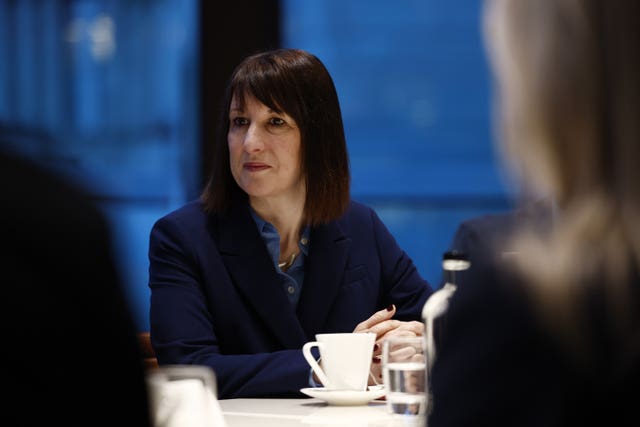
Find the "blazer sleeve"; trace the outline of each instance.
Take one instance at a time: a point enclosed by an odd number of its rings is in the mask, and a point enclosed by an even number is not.
[[[219,263],[220,277],[225,275],[219,253],[207,253],[208,259],[201,259],[204,255],[192,237],[194,233],[204,233],[205,229],[190,230],[192,226],[175,218],[165,218],[157,222],[150,233],[149,256],[149,286],[151,290],[151,303],[150,314],[152,343],[160,364],[193,364],[209,366],[214,370],[218,383],[219,398],[270,396],[300,396],[299,389],[308,386],[309,366],[305,360],[300,349],[260,352],[253,354],[222,354],[215,330],[214,318],[207,305],[207,297],[202,283],[200,263]]]

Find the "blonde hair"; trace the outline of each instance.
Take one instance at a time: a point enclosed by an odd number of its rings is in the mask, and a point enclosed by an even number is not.
[[[626,322],[629,282],[633,274],[637,278],[640,253],[640,55],[636,42],[640,41],[640,3],[636,0],[494,0],[489,2],[484,20],[489,52],[496,70],[503,157],[526,190],[551,196],[557,201],[560,213],[551,233],[547,236],[525,231],[515,237],[520,254],[520,266],[530,281],[532,292],[545,319],[561,327],[559,331],[579,346],[581,306],[591,289],[590,285],[603,285],[605,295],[619,327]]]

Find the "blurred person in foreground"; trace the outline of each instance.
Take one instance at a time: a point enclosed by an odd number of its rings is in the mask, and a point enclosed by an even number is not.
[[[318,58],[302,50],[284,49],[256,54],[245,59],[233,72],[227,91],[216,145],[213,174],[201,198],[158,220],[150,234],[151,339],[160,364],[202,364],[213,368],[218,379],[219,398],[269,396],[301,396],[299,389],[310,386],[310,369],[301,351],[304,342],[315,340],[314,334],[333,332],[375,332],[377,336],[371,382],[381,379],[379,357],[382,339],[395,334],[422,335],[421,309],[432,290],[373,210],[350,199],[350,175],[344,130],[336,89],[327,70]]]
[[[129,307],[112,257],[109,230],[105,219],[83,191],[55,174],[16,154],[3,153],[0,149],[0,243],[0,267],[2,271],[2,307],[0,311],[2,346],[0,357],[4,395],[2,418],[6,425],[37,426],[56,424],[74,426],[152,426],[142,360]]]
[[[554,198],[558,209],[549,233],[521,229],[512,236],[515,253],[511,263],[496,259],[494,265],[478,270],[465,286],[460,286],[450,303],[447,330],[432,371],[431,383],[434,402],[427,424],[431,427],[484,425],[499,426],[638,425],[637,401],[640,384],[640,200],[640,48],[639,2],[635,0],[599,1],[575,0],[489,0],[486,4],[484,24],[489,53],[495,73],[502,148],[511,170],[533,193]]]

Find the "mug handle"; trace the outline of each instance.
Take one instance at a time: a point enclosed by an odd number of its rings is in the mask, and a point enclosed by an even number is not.
[[[310,351],[312,347],[322,348],[322,343],[315,341],[312,342],[308,342],[303,345],[302,351],[305,358],[324,386],[327,387],[329,383],[328,379],[322,369],[319,365]]]

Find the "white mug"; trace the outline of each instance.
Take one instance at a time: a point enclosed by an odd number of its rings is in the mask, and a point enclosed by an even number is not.
[[[316,341],[308,342],[303,346],[303,355],[315,373],[327,390],[352,390],[363,391],[367,389],[368,380],[376,336],[376,333],[328,333],[316,335]],[[311,352],[311,347],[318,347],[320,352],[321,368]]]

